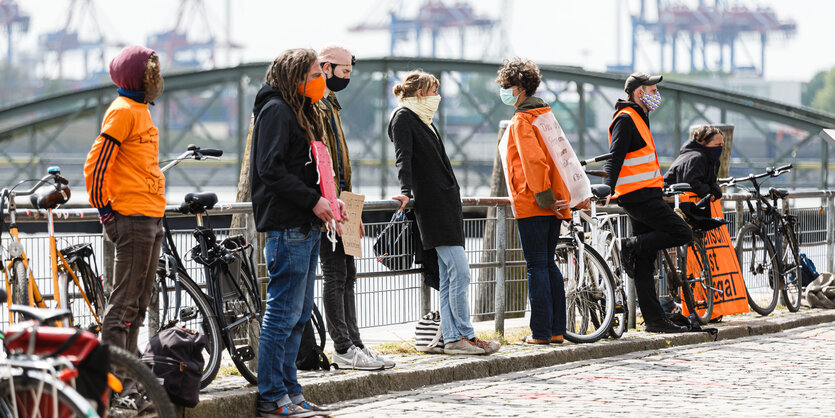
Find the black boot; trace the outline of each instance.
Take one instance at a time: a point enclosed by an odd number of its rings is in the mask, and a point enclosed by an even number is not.
[[[635,275],[636,261],[637,257],[635,251],[636,237],[620,238],[620,254],[621,258],[620,260],[624,270],[628,276],[634,279]]]

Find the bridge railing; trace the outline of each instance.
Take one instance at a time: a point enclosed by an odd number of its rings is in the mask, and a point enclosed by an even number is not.
[[[464,208],[468,213],[474,208],[483,213],[486,208],[488,214],[464,219],[465,249],[470,266],[470,310],[475,320],[495,320],[497,330],[503,331],[504,317],[523,316],[528,309],[527,283],[524,263],[515,222],[509,209],[509,198],[462,198]],[[356,258],[357,277],[356,294],[359,326],[363,328],[414,322],[427,311],[439,309],[438,294],[423,285],[421,264],[416,264],[396,271],[389,270],[376,260],[372,248],[375,239],[388,222],[376,222],[364,224],[366,236],[362,241],[363,257]],[[809,256],[821,271],[835,271],[835,190],[793,193],[782,206],[798,217],[801,251]],[[43,234],[23,234],[22,238],[37,283],[47,300],[52,299],[52,284],[49,264],[48,238]],[[100,233],[70,233],[58,235],[59,247],[84,242],[93,242],[96,257],[93,264],[107,280],[113,259],[113,249]],[[249,216],[244,216],[249,220],[242,227],[216,229],[219,238],[232,234],[245,234],[255,245],[254,257],[260,279],[265,285],[268,279],[262,250],[264,235],[256,232]],[[744,203],[747,194],[728,194],[723,197],[732,235],[750,216]],[[60,223],[97,222],[97,212],[93,208],[55,210],[55,220]],[[209,221],[220,216],[235,214],[251,215],[251,203],[223,203],[209,211]],[[190,226],[178,219],[179,226],[172,230],[181,255],[194,246]],[[393,201],[367,201],[363,212],[394,212],[398,203]],[[17,222],[44,222],[45,212],[18,208]],[[205,283],[201,268],[191,261],[184,260],[193,278],[199,283]],[[321,305],[323,279],[319,270],[316,285],[316,302]],[[165,214],[170,218],[184,218],[176,210],[176,206],[169,206]],[[2,244],[5,259],[8,235]],[[0,323],[8,321],[4,311],[0,316]],[[602,211],[619,211],[618,207],[607,207]],[[628,233],[628,222],[623,219],[624,233]],[[85,310],[79,305],[78,315],[83,316]],[[629,290],[633,286],[627,281]]]

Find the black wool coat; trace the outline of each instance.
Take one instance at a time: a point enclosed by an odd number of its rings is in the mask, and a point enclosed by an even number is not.
[[[463,218],[459,184],[456,179],[442,140],[434,124],[431,128],[421,121],[415,113],[405,107],[396,110],[388,126],[388,134],[395,147],[396,163],[402,194],[414,198],[415,215],[424,249],[430,249],[440,246],[464,246]]]

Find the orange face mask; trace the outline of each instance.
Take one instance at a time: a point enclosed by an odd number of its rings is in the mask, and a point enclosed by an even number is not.
[[[314,103],[322,99],[324,95],[326,84],[325,78],[321,76],[313,80],[298,86],[297,89],[298,93],[311,99],[312,103]]]

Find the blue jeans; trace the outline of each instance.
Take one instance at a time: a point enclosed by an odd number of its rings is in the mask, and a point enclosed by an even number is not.
[[[527,275],[531,313],[530,326],[533,338],[543,340],[551,340],[553,335],[564,335],[566,324],[565,289],[562,275],[555,262],[555,251],[559,235],[561,221],[554,216],[537,216],[528,218],[517,219],[518,230],[527,268]]]
[[[258,386],[260,398],[265,401],[277,401],[279,405],[290,404],[289,395],[302,394],[302,388],[297,379],[296,360],[303,330],[312,313],[316,267],[318,259],[320,240],[319,228],[311,228],[305,233],[299,227],[276,231],[268,231],[264,251],[270,279],[267,289],[267,299],[259,343],[258,374]]]
[[[470,279],[469,265],[463,246],[440,246],[435,248],[438,255],[440,279],[440,303],[441,325],[444,342],[449,343],[457,341],[463,338],[474,338],[475,334],[470,319],[468,300],[468,290]]]

